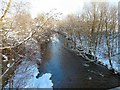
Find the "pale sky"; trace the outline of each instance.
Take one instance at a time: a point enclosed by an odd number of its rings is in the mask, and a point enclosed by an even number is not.
[[[84,3],[88,3],[89,5],[90,1],[100,1],[98,2],[103,1],[107,1],[113,3],[111,4],[115,3],[119,3],[117,2],[120,1],[120,0],[18,0],[19,1],[30,2],[31,6],[30,4],[30,10],[31,16],[34,18],[35,17],[42,12],[45,12],[46,13],[52,10],[52,9],[56,9],[55,13],[56,11],[57,13],[59,12],[63,13],[63,16],[65,16],[69,14],[76,13],[81,13],[82,9],[84,5]],[[10,0],[5,0],[8,1]],[[16,0],[12,0],[15,1],[16,1]]]
[[[48,12],[53,9],[56,9],[57,12],[60,12],[64,14],[62,15],[66,15],[71,13],[75,13],[81,10],[83,6],[84,3],[82,2],[85,0],[30,0],[31,4],[31,7],[32,5],[30,12],[31,10],[32,17],[34,17],[41,12]]]
[[[32,15],[32,17],[36,17],[39,13],[44,12],[48,12],[53,9],[58,9],[55,11],[63,13],[63,16],[65,16],[72,13],[76,13],[79,12],[80,13],[84,5],[84,3],[87,3],[85,2],[89,3],[91,1],[100,1],[98,2],[103,1],[107,1],[112,3],[116,3],[116,2],[120,1],[120,0],[27,0],[30,1],[31,5],[31,10],[30,11]]]

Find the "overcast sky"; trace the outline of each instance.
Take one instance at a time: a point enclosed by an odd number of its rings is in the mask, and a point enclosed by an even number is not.
[[[25,2],[29,1],[31,5],[30,6],[30,12],[32,16],[32,17],[36,17],[39,13],[44,12],[48,12],[53,9],[56,9],[56,12],[60,12],[64,14],[62,15],[65,16],[72,13],[78,13],[79,12],[80,13],[84,5],[84,3],[90,3],[90,1],[107,1],[113,3],[111,4],[116,3],[119,1],[120,1],[120,0],[22,0],[25,1]],[[17,0],[20,1],[21,1],[21,0]],[[8,1],[10,0],[6,0]]]
[[[44,12],[48,12],[53,9],[58,9],[55,11],[63,13],[63,16],[73,13],[76,13],[81,11],[84,5],[84,3],[91,1],[106,1],[104,0],[29,0],[31,4],[31,10],[30,11],[32,15],[32,17],[36,17],[39,13]],[[116,2],[120,1],[120,0],[106,0],[112,3],[116,3]]]
[[[82,9],[83,5],[83,0],[32,0],[30,1],[31,3],[31,7],[32,5],[30,12],[31,10],[32,17],[35,17],[38,13],[43,12],[48,12],[53,9],[56,9],[57,12],[60,12],[64,14],[62,15],[66,15],[70,13],[74,13],[77,12],[77,11]]]

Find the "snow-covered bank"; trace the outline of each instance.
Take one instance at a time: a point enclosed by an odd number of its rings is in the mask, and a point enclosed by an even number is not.
[[[34,78],[29,80],[29,81],[25,87],[26,88],[51,88],[52,89],[53,84],[51,80],[50,81],[51,75],[50,73],[47,73],[43,75],[37,79],[35,75]]]
[[[115,71],[120,72],[120,64],[116,61],[112,61],[113,69],[114,67]],[[103,63],[103,65],[107,65],[108,67],[108,69],[110,69],[110,65],[108,59],[105,59],[101,58],[103,59],[99,59],[97,60]]]
[[[37,78],[36,77],[39,72],[37,68],[37,64],[36,64],[32,61],[30,61],[24,60],[18,67],[15,72],[14,76],[13,77],[13,88],[50,88],[52,89],[53,84],[51,80],[50,81],[51,75],[50,73],[43,74],[41,77]],[[9,88],[9,82],[5,87],[5,88]]]
[[[41,77],[37,78],[36,77],[40,72],[38,70],[39,66],[40,68],[41,59],[41,55],[40,48],[37,42],[37,41],[32,38],[30,39],[25,44],[25,58],[21,60],[23,61],[18,65],[16,71],[15,69],[15,73],[12,77],[11,80],[13,80],[13,88],[52,88],[53,84],[51,80],[50,81],[51,74],[49,73],[43,74]],[[8,81],[8,83],[5,87],[5,88],[9,88],[10,81],[9,83]]]
[[[70,36],[67,38],[66,39],[70,38],[71,37],[72,37],[72,41],[76,43],[75,47],[77,48],[75,49],[78,53],[80,51],[82,54],[79,54],[83,57],[84,57],[89,60],[89,58],[84,55],[81,55],[84,54],[89,54],[89,50],[91,50],[91,54],[92,52],[91,56],[94,56],[96,57],[98,61],[99,61],[104,65],[108,67],[108,69],[112,69],[109,67],[111,67],[108,57],[108,47],[107,47],[104,35],[102,36],[102,40],[103,40],[97,47],[96,51],[95,50],[96,54],[95,52],[95,56],[93,52],[94,50],[93,48],[89,47],[88,41],[83,37],[81,35],[81,40],[75,36],[73,35],[74,36]],[[110,56],[113,68],[115,71],[116,74],[117,72],[120,73],[120,61],[119,54],[119,50],[120,46],[119,48],[117,41],[118,41],[118,38],[114,38],[116,39],[112,42],[110,42],[111,47],[114,47],[112,48],[111,49],[111,58]],[[70,44],[72,43],[67,42]]]

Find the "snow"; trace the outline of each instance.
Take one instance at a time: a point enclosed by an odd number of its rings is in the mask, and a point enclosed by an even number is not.
[[[8,69],[10,67],[10,63],[8,63],[7,65]]]
[[[59,40],[57,36],[56,35],[55,33],[52,38],[51,36],[52,43],[57,42],[59,42]]]
[[[13,37],[13,38],[17,37],[16,33],[13,31],[11,31],[7,33],[7,38]]]
[[[83,64],[84,66],[89,67],[89,65],[87,64]]]
[[[4,62],[8,61],[8,57],[5,55],[1,55],[3,56],[5,60],[2,61]]]
[[[49,41],[49,39],[46,40]]]
[[[120,72],[120,67],[119,69],[120,65],[120,64],[115,61],[112,61],[113,68],[117,71]],[[108,69],[110,69],[110,65],[108,59],[106,59],[102,58],[102,59],[97,60],[100,61],[104,64],[102,65],[107,65],[108,67]]]
[[[50,81],[51,74],[49,73],[47,73],[43,75],[37,79],[36,79],[35,75],[34,78],[30,80],[27,84],[28,85],[24,87],[27,88],[52,88],[53,84],[51,80]]]
[[[92,77],[89,77],[89,80],[92,80]]]
[[[12,60],[13,61],[15,61],[14,57]]]
[[[103,77],[105,76],[101,73],[98,74]]]
[[[51,80],[50,79],[52,75],[50,73],[46,73],[41,76],[42,77],[36,78],[36,77],[39,72],[37,68],[37,64],[34,63],[36,62],[24,60],[18,67],[15,71],[15,73],[13,77],[13,79],[14,83],[13,88],[50,88],[52,89],[53,84]],[[9,82],[5,87],[5,88],[9,88]]]

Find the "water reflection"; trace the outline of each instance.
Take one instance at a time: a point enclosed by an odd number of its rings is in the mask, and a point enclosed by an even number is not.
[[[61,53],[62,53],[60,49],[61,48],[61,44],[59,43],[58,36],[55,35],[54,37],[53,35],[52,42],[49,43],[43,46],[45,47],[41,49],[43,49],[42,52],[43,53],[42,56],[42,62],[39,68],[39,70],[42,74],[40,76],[44,73],[48,72],[46,73],[52,73],[52,79],[56,78],[55,79],[55,81],[58,81],[59,79],[59,83],[61,83],[64,77],[63,73],[62,69],[63,71],[63,68],[61,62]]]

